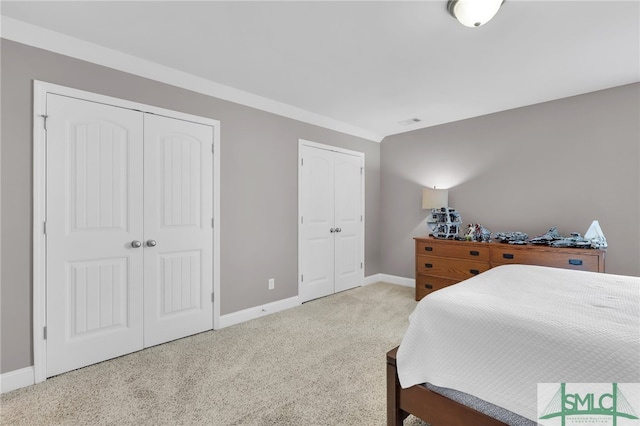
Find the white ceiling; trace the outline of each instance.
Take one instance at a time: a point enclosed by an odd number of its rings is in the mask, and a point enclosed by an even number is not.
[[[372,139],[415,129],[640,81],[640,1],[579,1],[507,0],[492,22],[478,28],[463,27],[446,12],[446,0],[417,2],[321,2],[299,1],[274,2],[214,1],[179,2],[84,1],[62,2],[2,1],[1,15],[80,39],[325,117],[375,135]],[[422,122],[404,127],[397,122],[416,117]]]

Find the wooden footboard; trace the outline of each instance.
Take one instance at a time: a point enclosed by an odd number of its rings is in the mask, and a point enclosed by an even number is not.
[[[399,383],[396,366],[396,359],[397,347],[387,353],[387,426],[401,426],[406,417],[411,414],[425,421],[431,426],[505,426],[505,423],[492,418],[430,390],[423,386],[417,385],[403,390]]]

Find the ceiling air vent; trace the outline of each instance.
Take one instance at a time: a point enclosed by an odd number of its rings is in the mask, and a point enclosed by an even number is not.
[[[410,118],[412,119],[402,120],[404,121],[399,121],[398,124],[405,126],[411,125],[417,123],[421,121],[419,118]]]

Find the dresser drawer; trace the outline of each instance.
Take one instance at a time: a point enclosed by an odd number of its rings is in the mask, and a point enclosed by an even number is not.
[[[492,266],[497,266],[501,264],[524,264],[546,266],[560,268],[599,272],[599,257],[597,252],[592,255],[583,252],[573,253],[565,251],[560,252],[552,251],[515,249],[508,247],[493,247],[491,253],[491,262]]]
[[[489,246],[484,246],[476,244],[464,242],[456,242],[453,244],[449,242],[435,241],[421,241],[417,242],[416,253],[418,255],[425,255],[443,257],[451,257],[459,259],[488,261],[490,257],[490,251]]]
[[[454,284],[460,281],[455,280],[437,277],[422,275],[418,275],[416,279],[416,301],[420,300],[425,296],[435,291]]]
[[[450,258],[446,258],[418,255],[416,259],[417,274],[438,276],[460,281],[469,278],[491,268],[489,262],[474,261],[470,261]]]

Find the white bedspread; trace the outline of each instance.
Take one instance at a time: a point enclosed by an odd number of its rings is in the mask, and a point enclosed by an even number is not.
[[[430,294],[420,302],[410,317],[410,324],[397,353],[398,377],[403,388],[427,382],[437,386],[457,389],[536,421],[537,383],[640,383],[640,278],[524,265],[509,265],[495,268],[465,281]]]

